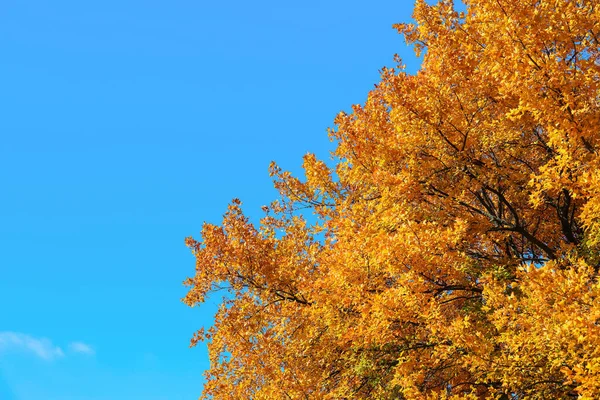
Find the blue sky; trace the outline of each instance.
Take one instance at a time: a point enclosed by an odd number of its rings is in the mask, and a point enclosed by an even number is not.
[[[190,310],[179,301],[186,291],[180,282],[194,273],[194,260],[183,244],[184,237],[197,234],[203,221],[219,222],[229,200],[239,196],[248,215],[258,218],[261,206],[276,198],[268,173],[268,164],[273,159],[286,169],[298,172],[302,155],[309,151],[326,158],[331,147],[325,131],[339,111],[364,101],[382,66],[393,66],[393,54],[399,52],[412,72],[418,64],[391,24],[410,20],[411,1],[232,1],[228,2],[127,0],[82,1],[52,0],[3,0],[0,5],[0,110],[0,303],[0,400],[48,400],[193,399],[199,396],[208,362],[203,344],[189,350],[189,339],[195,330],[210,323],[215,304]]]

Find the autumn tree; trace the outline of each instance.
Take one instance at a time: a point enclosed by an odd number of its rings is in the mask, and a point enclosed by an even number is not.
[[[305,179],[296,178],[272,164],[271,171],[281,198],[268,206],[258,227],[249,222],[234,199],[220,226],[205,224],[199,240],[186,239],[197,260],[195,276],[186,281],[190,291],[184,300],[190,307],[203,302],[208,294],[222,290],[227,293],[210,330],[197,332],[192,342],[207,340],[212,360],[202,398],[229,399],[533,399],[600,398],[600,97],[600,2],[593,0],[465,0],[466,12],[458,12],[450,0],[433,5],[417,0],[414,11],[414,23],[395,26],[424,58],[420,70],[412,76],[399,67],[382,70],[381,80],[363,105],[338,115],[330,135],[336,146],[333,169],[309,153],[304,159]]]

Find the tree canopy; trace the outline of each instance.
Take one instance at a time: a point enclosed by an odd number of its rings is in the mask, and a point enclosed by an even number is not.
[[[299,179],[273,164],[270,169],[281,198],[264,208],[265,216],[256,226],[242,213],[239,200],[232,201],[221,225],[204,224],[200,239],[185,239],[196,258],[196,274],[185,282],[190,287],[184,303],[192,306],[203,302],[208,294],[221,290],[227,292],[211,329],[197,332],[192,341],[207,340],[211,364],[202,398],[265,399],[523,399],[599,398],[600,394],[600,105],[600,4],[593,0],[465,0],[466,12],[459,12],[450,0],[431,5],[418,0],[414,9],[414,23],[394,26],[424,58],[417,74],[407,74],[401,65],[386,69],[365,103],[337,116],[330,135],[336,146],[331,166],[309,154],[304,157],[305,178]]]

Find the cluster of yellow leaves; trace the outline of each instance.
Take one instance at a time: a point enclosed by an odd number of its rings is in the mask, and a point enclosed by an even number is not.
[[[396,26],[424,57],[421,70],[413,76],[400,69],[386,69],[365,104],[335,118],[337,128],[330,133],[337,145],[334,169],[309,154],[303,159],[306,179],[302,181],[272,165],[271,172],[282,197],[267,208],[258,228],[244,216],[237,200],[231,204],[221,226],[205,224],[200,240],[186,239],[197,260],[196,275],[185,282],[191,287],[184,301],[193,307],[215,291],[228,291],[211,330],[198,332],[192,342],[208,340],[211,362],[202,398],[259,399],[473,399],[477,398],[522,399],[600,398],[600,156],[600,3],[588,0],[466,0],[467,13],[458,13],[450,0],[433,5],[417,0],[414,13],[415,23]]]

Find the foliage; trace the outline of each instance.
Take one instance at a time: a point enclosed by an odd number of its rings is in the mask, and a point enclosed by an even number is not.
[[[204,224],[200,240],[186,239],[197,260],[196,275],[185,282],[191,287],[184,301],[191,306],[203,302],[208,294],[221,289],[229,291],[209,332],[198,332],[193,341],[208,340],[211,363],[203,398],[266,399],[405,399],[450,398],[551,399],[600,397],[600,284],[598,278],[600,251],[600,89],[600,3],[588,0],[466,0],[466,13],[457,12],[449,0],[434,5],[418,0],[414,12],[415,23],[395,26],[424,57],[420,72],[410,76],[400,67],[383,70],[380,81],[363,106],[355,106],[351,114],[340,113],[330,134],[336,144],[334,169],[309,154],[304,159],[305,180],[300,180],[272,165],[271,172],[282,198],[268,207],[259,227],[249,223],[236,199],[229,207],[221,226]],[[310,207],[316,217],[306,218],[301,210]]]

